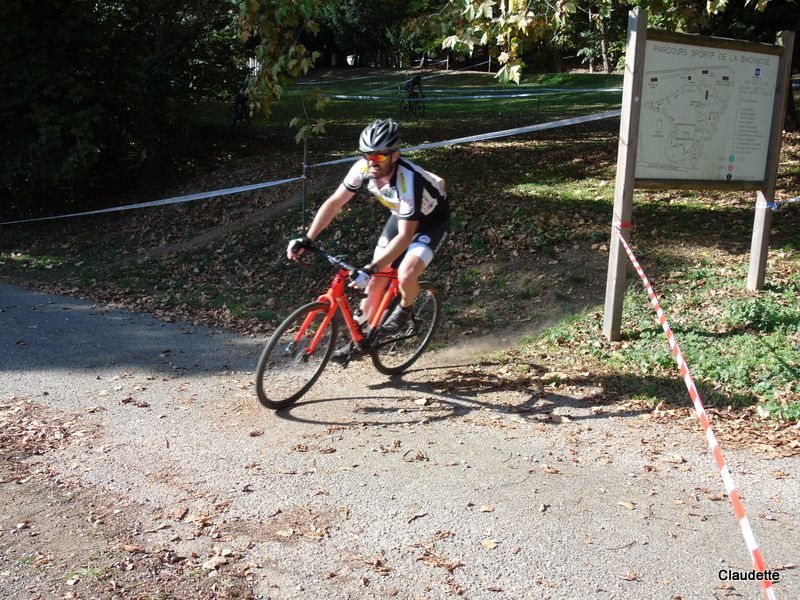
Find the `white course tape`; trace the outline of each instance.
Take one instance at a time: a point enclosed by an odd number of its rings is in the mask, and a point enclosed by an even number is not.
[[[490,61],[487,60],[480,63],[469,65],[455,69],[440,72],[428,75],[421,76],[422,79],[428,80],[436,78],[446,76],[451,73],[457,72],[474,68],[488,63]],[[372,91],[377,92],[385,90],[397,90],[398,84],[392,84],[394,85],[379,88]],[[448,62],[447,59],[438,62]],[[344,81],[350,81],[349,79]]]
[[[361,80],[366,80],[380,78],[385,78],[385,74],[377,74],[373,75],[369,75],[339,79],[332,81],[319,80],[319,79],[299,81],[295,82],[294,85],[308,85],[323,84],[337,82],[345,82]],[[447,62],[447,58],[443,60],[429,62],[428,65],[433,65]],[[473,66],[479,66],[489,61],[485,61],[476,65],[470,65]],[[421,68],[422,67],[416,66],[411,68],[412,70]]]
[[[502,89],[492,88],[478,90],[483,94],[490,95],[501,98],[508,95],[512,96],[522,93],[530,93],[536,95],[548,95],[560,93],[581,92],[622,92],[622,87],[600,88],[564,88],[542,87],[516,86],[514,90],[506,88]],[[450,94],[452,97],[454,90],[450,89],[436,88],[425,88],[426,99],[428,94]],[[466,95],[469,90],[463,91]],[[457,95],[453,97],[463,97]],[[464,97],[472,97],[468,95]]]
[[[480,63],[468,65],[455,69],[445,71],[441,71],[438,73],[427,76],[426,79],[430,79],[447,76],[450,73],[463,71],[472,69],[475,67],[481,66],[489,63],[489,59]]]
[[[453,139],[444,141],[425,144],[403,149],[403,151],[418,150],[435,148],[452,145],[488,140],[540,131],[618,117],[619,117],[622,111],[618,109],[612,111],[577,117],[500,131],[484,134]]]
[[[413,151],[474,142],[518,135],[544,130],[601,120],[620,116],[622,110],[615,110],[602,113],[567,119],[506,130],[453,139],[401,148],[403,154]],[[309,168],[328,166],[350,162],[358,158],[358,155],[309,165]]]
[[[71,217],[95,215],[151,207],[175,204],[227,195],[271,187],[301,180],[303,176],[286,179],[217,190],[180,196],[159,200],[89,211],[52,216],[3,222],[0,225],[7,225],[61,219]]]
[[[782,200],[776,201],[773,203],[778,206],[792,204],[800,202],[800,197],[796,197],[794,198]]]
[[[537,97],[552,95],[558,95],[572,92],[581,93],[586,92],[617,93],[621,92],[621,88],[582,88],[580,89],[566,89],[562,90],[554,89],[544,89],[540,91],[522,92],[493,92],[486,94],[437,96],[431,95],[432,90],[426,90],[424,98],[425,102],[444,100],[492,99],[520,98]],[[383,96],[375,95],[322,94],[326,97],[336,99],[359,100],[394,100],[394,96],[386,95]]]
[[[620,235],[617,238],[624,248],[641,279],[669,343],[674,358],[685,383],[699,420],[706,436],[709,448],[720,472],[736,518],[739,523],[747,548],[750,553],[756,571],[764,573],[766,568],[762,553],[756,540],[731,474],[725,462],[724,456],[715,436],[701,398],[692,378],[688,365],[680,349],[657,296],[650,282],[624,236]],[[765,578],[760,580],[763,593],[768,600],[775,600],[776,596],[771,579]]]
[[[761,209],[769,209],[776,213],[780,209],[782,205],[788,205],[800,202],[800,197],[795,197],[795,198],[773,201],[758,201],[756,204],[756,208]]]
[[[109,213],[136,209],[175,204],[227,195],[275,186],[302,180],[303,176],[285,179],[174,197],[165,199],[96,210],[52,216],[0,222],[0,226],[5,225],[19,224]],[[517,128],[453,139],[403,148],[403,152],[435,148],[500,138],[596,121],[620,116],[622,110],[615,110],[595,114]],[[348,157],[309,165],[306,168],[322,167],[351,162],[358,157]]]

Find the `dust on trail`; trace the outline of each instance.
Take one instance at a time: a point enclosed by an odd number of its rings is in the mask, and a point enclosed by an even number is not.
[[[451,338],[446,347],[436,351],[434,355],[436,361],[443,364],[451,362],[455,365],[462,364],[467,365],[488,357],[493,353],[507,351],[526,338],[531,337],[557,324],[561,320],[556,317],[550,317],[534,322],[529,322],[510,330],[494,334],[490,334],[467,338]]]

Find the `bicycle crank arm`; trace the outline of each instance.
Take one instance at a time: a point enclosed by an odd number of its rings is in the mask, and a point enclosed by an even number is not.
[[[378,342],[371,345],[371,349],[379,348],[389,344],[392,344],[401,341],[407,340],[413,338],[417,336],[417,332],[413,332],[407,335],[401,336],[395,336],[388,338],[378,338]]]

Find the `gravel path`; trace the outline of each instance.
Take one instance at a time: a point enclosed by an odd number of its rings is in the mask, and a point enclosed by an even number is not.
[[[696,433],[602,401],[602,390],[593,386],[564,388],[546,377],[539,387],[519,389],[504,385],[502,374],[482,375],[469,366],[470,351],[445,350],[428,355],[400,379],[390,380],[374,371],[369,360],[352,363],[346,370],[332,364],[304,400],[276,414],[256,402],[250,377],[263,341],[186,323],[168,323],[84,301],[44,295],[0,285],[0,398],[5,403],[31,401],[70,417],[82,434],[59,448],[25,460],[30,467],[50,469],[56,479],[120,498],[118,513],[144,515],[145,524],[135,532],[137,543],[148,549],[169,547],[176,555],[196,557],[212,577],[235,567],[245,574],[258,598],[600,598],[760,598],[758,583],[720,580],[719,570],[751,571],[750,557],[698,425]],[[800,490],[796,458],[766,459],[752,451],[730,451],[723,448],[769,567],[781,567],[777,598],[800,598]],[[0,583],[23,599],[36,578],[10,566],[16,559],[7,537],[0,536]],[[6,508],[15,483],[0,483],[0,500]]]

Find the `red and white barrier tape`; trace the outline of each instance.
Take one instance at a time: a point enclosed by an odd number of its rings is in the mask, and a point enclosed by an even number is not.
[[[698,391],[691,375],[687,364],[667,320],[666,316],[650,283],[629,245],[622,235],[618,235],[634,267],[642,280],[660,323],[665,333],[673,355],[680,371],[707,439],[709,447],[713,455],[732,505],[737,520],[740,526],[749,552],[756,570],[763,573],[766,569],[763,558],[747,517],[733,478],[726,464],[720,447],[715,437]],[[766,579],[761,581],[762,589],[766,598],[772,600],[776,598],[772,582]]]

